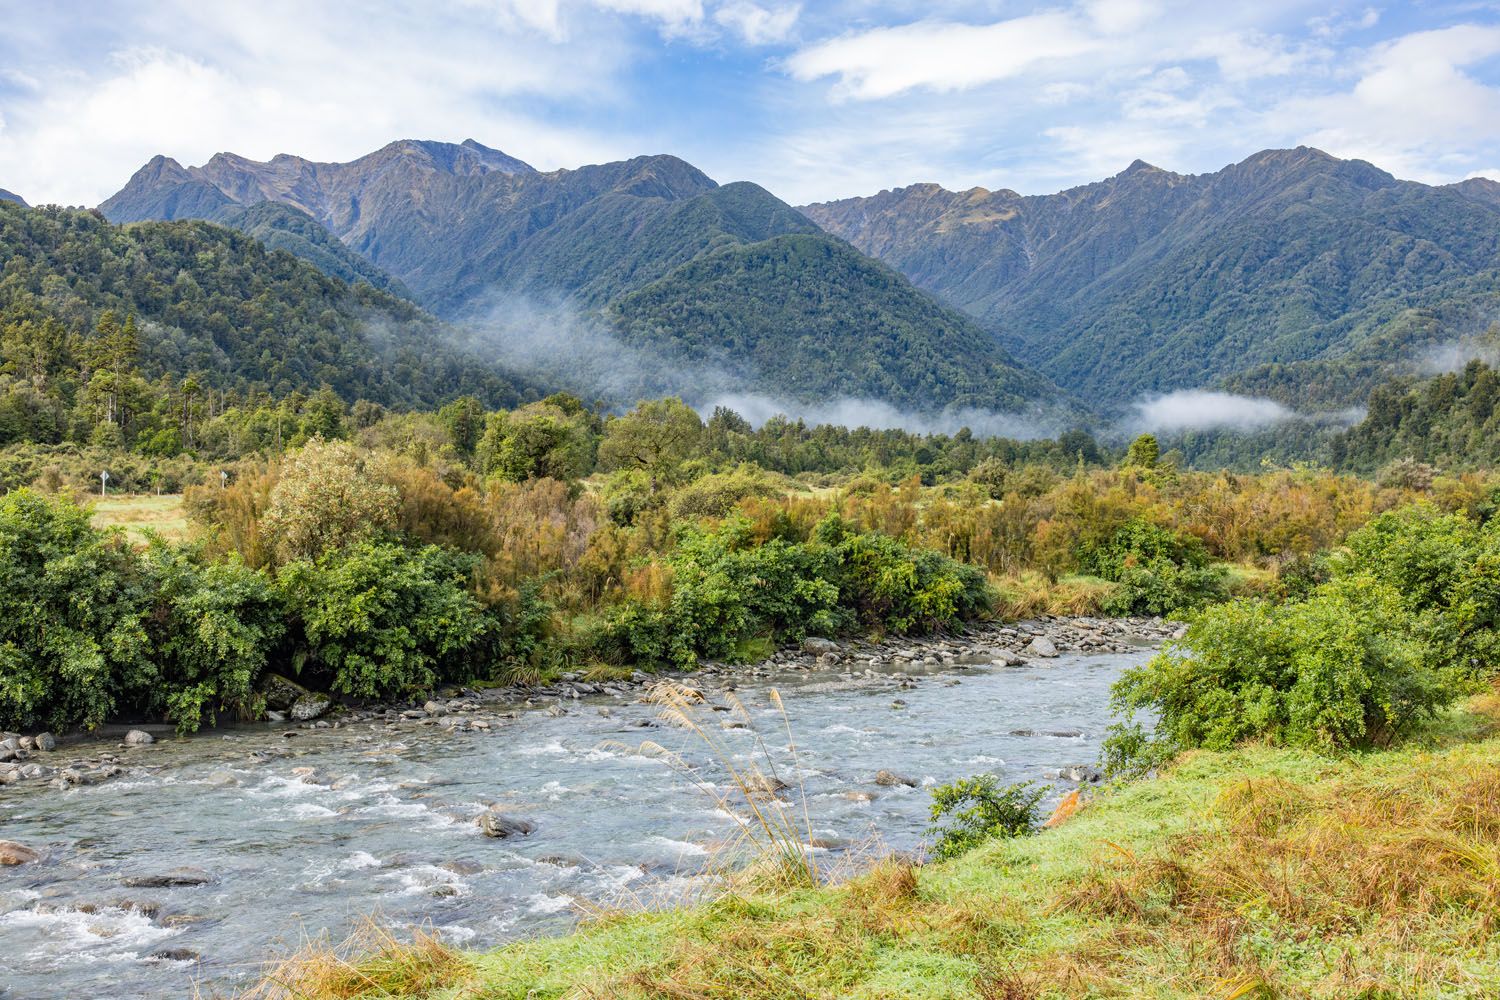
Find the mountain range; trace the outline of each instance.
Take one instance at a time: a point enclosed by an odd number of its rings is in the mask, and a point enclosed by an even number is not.
[[[1377,381],[1480,329],[1500,310],[1500,183],[1479,178],[1441,187],[1401,180],[1364,161],[1339,159],[1314,149],[1266,150],[1214,173],[1185,176],[1138,161],[1115,177],[1046,196],[976,188],[960,192],[924,184],[795,209],[754,183],[720,184],[684,160],[664,154],[547,173],[471,139],[459,144],[404,140],[348,163],[321,163],[283,154],[262,162],[223,152],[197,168],[156,156],[100,208],[113,221],[204,219],[242,230],[345,281],[362,282],[481,331],[491,324],[510,331],[535,303],[564,303],[589,325],[643,355],[685,393],[730,371],[738,389],[805,401],[857,395],[927,412],[954,405],[1009,410],[1082,398],[1095,413],[1119,413],[1142,396],[1204,386],[1273,397],[1297,406],[1335,409],[1359,402]],[[568,333],[533,330],[566,358]]]
[[[0,201],[6,201],[26,206],[25,200],[19,196],[7,190],[0,188]]]
[[[531,313],[530,305],[564,299],[587,322],[647,358],[659,389],[663,372],[675,372],[677,392],[708,395],[702,385],[808,401],[838,396],[872,397],[923,411],[959,406],[1013,409],[1062,396],[1047,380],[1016,365],[992,335],[971,318],[918,289],[899,273],[827,234],[801,213],[753,183],[720,184],[680,158],[662,155],[543,173],[514,158],[469,139],[460,145],[401,140],[349,163],[318,163],[283,154],[263,163],[223,152],[197,168],[156,156],[99,208],[113,221],[205,219],[247,231],[346,279],[361,280],[413,299],[439,316],[482,331]],[[558,329],[553,353],[567,357],[566,330]]]
[[[1438,187],[1400,180],[1368,163],[1303,148],[1263,151],[1215,173],[1184,176],[1138,161],[1113,178],[1041,197],[977,188],[957,193],[929,183],[802,208],[809,218],[982,322],[1021,360],[1088,399],[1129,400],[1146,393],[1214,385],[1275,396],[1296,404],[1342,405],[1360,400],[1374,380],[1432,347],[1480,331],[1500,306],[1500,184],[1482,178]]]

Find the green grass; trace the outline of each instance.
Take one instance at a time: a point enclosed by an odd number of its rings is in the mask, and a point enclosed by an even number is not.
[[[597,916],[572,936],[529,941],[477,956],[443,950],[440,976],[417,975],[387,945],[370,961],[313,950],[282,967],[263,995],[316,998],[407,996],[533,1000],[549,998],[922,1000],[1070,997],[1485,997],[1500,977],[1500,739],[1494,738],[1500,698],[1492,697],[1451,716],[1419,746],[1340,759],[1265,747],[1188,755],[1164,776],[1107,791],[1065,823],[1034,837],[996,842],[951,862],[920,867],[890,858],[840,886],[808,888],[744,877],[706,904],[685,910]],[[411,945],[412,962],[435,963],[430,939]],[[329,969],[346,973],[329,990]]]
[[[146,530],[155,531],[170,541],[179,542],[185,539],[190,530],[181,494],[154,495],[150,494],[112,494],[106,497],[95,497],[92,502],[93,522],[96,527],[120,526],[134,539],[144,543]]]

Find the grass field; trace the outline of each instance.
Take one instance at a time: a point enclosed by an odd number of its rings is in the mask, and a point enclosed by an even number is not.
[[[123,494],[92,498],[93,522],[97,527],[120,526],[135,539],[144,542],[147,530],[155,531],[168,540],[181,541],[187,537],[189,528],[181,494]]]
[[[742,878],[705,905],[676,911],[596,916],[573,936],[524,942],[481,955],[455,951],[428,937],[405,943],[375,931],[353,946],[360,955],[313,949],[276,969],[255,995],[282,998],[420,997],[501,1000],[730,1000],[1033,1000],[1046,997],[1257,998],[1492,998],[1500,973],[1500,698],[1490,696],[1453,715],[1421,745],[1343,758],[1262,747],[1188,755],[1164,776],[1107,791],[1063,824],[1033,837],[993,843],[954,861],[923,866],[893,857],[839,887],[786,885],[785,880]]]

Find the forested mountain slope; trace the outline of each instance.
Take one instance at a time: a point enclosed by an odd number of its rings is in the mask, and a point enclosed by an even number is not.
[[[138,333],[130,364],[148,378],[194,376],[213,387],[284,394],[329,385],[347,401],[363,398],[388,405],[430,406],[467,391],[503,406],[535,394],[524,381],[489,369],[449,345],[450,331],[418,307],[364,283],[348,284],[289,254],[274,251],[247,235],[206,222],[146,223],[116,227],[97,213],[54,208],[30,209],[4,202],[0,207],[0,326],[4,371],[17,380],[60,390],[98,366],[80,364],[104,311],[135,319]]]
[[[791,399],[825,400],[831,396],[875,397],[932,412],[953,404],[1011,408],[1033,404],[1064,405],[1057,387],[1021,368],[972,321],[817,227],[802,214],[753,183],[723,185],[677,157],[655,156],[544,173],[470,140],[460,146],[402,140],[348,164],[323,164],[281,155],[263,164],[225,153],[194,169],[157,157],[100,208],[113,219],[207,217],[251,230],[334,273],[380,283],[321,245],[285,214],[258,231],[246,221],[272,203],[315,219],[346,248],[409,288],[415,299],[442,315],[479,323],[526,312],[532,304],[564,301],[607,330],[656,353],[661,370],[681,370],[684,396],[697,389],[691,366],[710,358],[738,389]],[[529,340],[557,337],[556,351],[567,354],[567,329],[524,331]]]
[[[1266,150],[1214,174],[1179,175],[1137,161],[1116,177],[1044,197],[980,189],[958,192],[922,185],[803,208],[816,223],[880,258],[993,329],[1024,363],[1031,363],[1063,385],[1089,396],[1122,396],[1220,382],[1298,402],[1355,402],[1389,369],[1426,345],[1471,332],[1500,304],[1500,185],[1481,180],[1441,188],[1401,181],[1367,163],[1337,159],[1314,149]]]

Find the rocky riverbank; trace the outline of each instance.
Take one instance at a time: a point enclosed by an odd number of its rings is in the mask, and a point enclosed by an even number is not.
[[[1096,618],[1076,617],[976,624],[960,634],[920,638],[833,640],[815,637],[781,649],[758,664],[736,665],[706,662],[693,672],[631,673],[630,677],[598,682],[574,672],[541,686],[449,689],[419,703],[347,707],[278,679],[267,693],[273,708],[267,722],[247,725],[277,729],[288,740],[355,725],[387,729],[428,726],[459,732],[496,730],[525,710],[564,715],[575,702],[587,697],[639,698],[647,686],[665,680],[707,689],[732,689],[739,679],[771,679],[776,673],[835,669],[845,682],[876,676],[901,688],[921,683],[924,670],[975,663],[1000,663],[1015,666],[1068,653],[1124,652],[1168,639],[1179,626],[1158,618]],[[0,733],[0,790],[9,785],[47,782],[59,789],[104,782],[128,773],[130,767],[147,764],[153,747],[185,740],[205,741],[226,731],[214,728],[180,740],[168,724],[133,727],[111,726],[92,734],[77,734],[60,741],[51,734]]]

